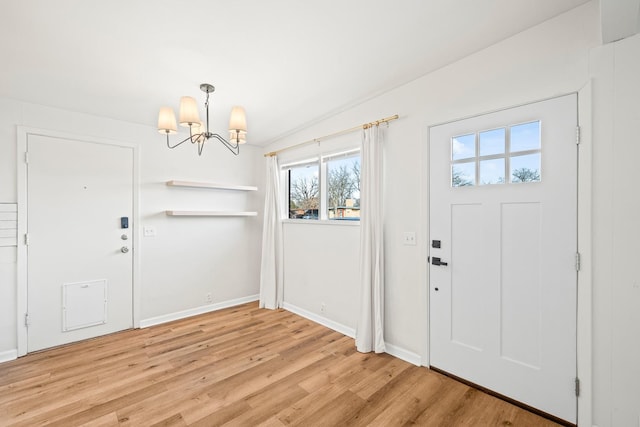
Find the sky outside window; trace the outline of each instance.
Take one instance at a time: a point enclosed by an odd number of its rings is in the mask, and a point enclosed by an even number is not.
[[[456,136],[451,139],[451,187],[530,182],[539,182],[541,178],[541,121],[533,121],[525,123]]]

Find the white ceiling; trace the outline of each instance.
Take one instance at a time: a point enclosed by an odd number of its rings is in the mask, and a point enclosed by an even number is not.
[[[207,82],[217,86],[212,98],[214,131],[224,134],[231,105],[243,105],[247,112],[250,143],[263,145],[302,127],[418,77],[580,5],[588,0],[327,0],[319,1],[283,0],[100,0],[0,0],[0,96],[154,126],[159,108],[164,105],[176,107],[181,95],[191,95],[204,102],[199,83]]]

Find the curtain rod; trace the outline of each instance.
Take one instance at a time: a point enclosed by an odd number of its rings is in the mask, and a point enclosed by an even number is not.
[[[395,115],[360,125],[317,138],[277,150],[264,154],[265,157],[272,157],[281,152],[291,149],[310,144],[314,143],[318,143],[326,139],[339,136],[345,134],[361,129],[365,129],[395,120],[399,118],[398,114]]]

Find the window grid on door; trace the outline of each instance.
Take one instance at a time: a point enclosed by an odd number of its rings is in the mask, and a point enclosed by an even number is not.
[[[452,187],[461,187],[481,185],[541,182],[541,159],[542,155],[541,122],[537,120],[458,135],[451,138],[451,165],[450,169],[451,177],[450,181]]]

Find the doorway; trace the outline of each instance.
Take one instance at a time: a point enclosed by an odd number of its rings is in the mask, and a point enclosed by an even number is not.
[[[26,262],[19,261],[19,270],[25,275],[19,282],[19,317],[21,306],[25,311],[23,337],[19,328],[19,354],[39,350],[132,328],[134,324],[134,265],[136,178],[136,148],[128,145],[52,133],[24,131],[19,140],[19,150],[24,149],[24,180],[19,179],[19,185],[23,190],[22,198],[24,242],[23,254]],[[20,305],[20,295],[25,298]]]
[[[575,390],[576,367],[577,247],[577,96],[573,94],[432,127],[429,131],[430,196],[429,255],[430,364],[434,367],[572,423],[576,423],[577,401]]]

